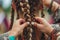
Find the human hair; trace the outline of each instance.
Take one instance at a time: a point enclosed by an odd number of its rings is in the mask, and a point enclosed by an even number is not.
[[[37,21],[35,20],[34,16],[35,17],[35,14],[34,13],[35,13],[35,11],[39,10],[39,7],[40,7],[40,0],[12,0],[12,4],[14,2],[16,8],[15,8],[17,13],[17,19],[19,19],[19,14],[21,14],[21,13],[25,15],[23,15],[25,20],[25,21],[30,22],[30,25],[28,25],[28,27],[24,29],[24,31],[23,31],[23,36],[25,37],[23,38],[24,40],[29,40],[30,38],[31,40],[37,40],[36,36],[37,34],[36,34],[36,30],[38,29],[33,27],[33,25],[31,24],[31,22]],[[14,12],[16,11],[13,9],[13,6],[12,6],[12,13],[11,13],[11,25],[10,25],[10,30],[12,27],[13,26],[13,22],[14,22]],[[45,38],[44,38],[44,33],[41,33],[43,35],[39,36],[39,40],[45,40]],[[22,40],[22,37],[21,36],[19,36],[19,40]],[[43,10],[42,10],[42,14],[43,14]],[[31,36],[31,35],[33,35]],[[40,32],[39,32],[40,33]]]

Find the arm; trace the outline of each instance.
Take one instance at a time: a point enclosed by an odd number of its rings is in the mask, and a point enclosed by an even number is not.
[[[24,28],[28,26],[29,23],[24,21],[24,19],[18,19],[20,20],[16,20],[13,25],[12,29],[8,32],[0,35],[0,40],[12,40],[10,39],[15,40],[16,37],[22,33]],[[23,23],[23,24],[20,23],[24,22]]]
[[[0,40],[8,40],[8,38],[9,34],[8,36],[9,32],[2,34],[0,34]]]
[[[59,7],[60,9],[60,6],[57,2],[53,1],[52,5],[52,9],[50,10],[55,11],[57,11],[55,10]],[[42,0],[44,5],[48,7],[49,8],[52,1],[53,0]]]
[[[59,24],[52,24],[52,27],[56,30],[57,30],[56,35],[56,37],[57,35],[56,40],[60,40],[60,28]]]
[[[45,33],[51,37],[51,40],[57,40],[60,39],[60,28],[58,24],[55,24],[53,26],[46,21],[44,18],[39,18],[39,17],[34,18],[36,19],[37,22],[33,22],[32,25],[33,25],[39,29],[40,29],[41,32]],[[38,22],[38,23],[37,22]],[[59,29],[58,29],[59,28]]]
[[[59,31],[60,31],[60,27],[59,24],[51,24],[53,28]]]

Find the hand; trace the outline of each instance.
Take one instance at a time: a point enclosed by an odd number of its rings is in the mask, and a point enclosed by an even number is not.
[[[50,6],[52,0],[42,0],[43,4],[47,6]]]
[[[24,21],[26,20],[22,19],[18,19],[20,20],[16,20],[16,22],[14,22],[12,29],[10,32],[9,36],[15,36],[15,37],[19,35],[23,32],[23,30],[28,24],[29,23]]]
[[[60,9],[60,4],[56,3],[58,2],[53,1],[51,10],[54,12],[56,11],[59,6]],[[49,8],[51,5],[52,0],[42,0],[43,4]]]
[[[50,34],[52,31],[53,29],[52,26],[43,18],[36,17],[35,19],[36,19],[37,22],[32,22],[32,25],[33,25],[38,28],[41,32],[44,32],[44,33]],[[38,22],[38,23],[37,23]]]

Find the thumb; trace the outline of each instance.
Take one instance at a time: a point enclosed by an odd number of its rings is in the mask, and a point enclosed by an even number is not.
[[[24,22],[26,23],[22,24],[23,29],[24,28],[28,26],[29,24],[29,22]]]
[[[35,22],[32,22],[32,26],[33,25],[38,28],[41,29],[45,26],[43,24],[39,24]]]

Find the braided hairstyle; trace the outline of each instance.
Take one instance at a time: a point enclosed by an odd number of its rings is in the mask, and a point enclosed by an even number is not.
[[[38,10],[39,10],[40,5],[40,3],[41,5],[40,0],[13,0],[12,3],[14,2],[16,11],[17,13],[17,19],[19,19],[19,14],[22,14],[23,13],[24,18],[28,23],[29,21],[30,25],[28,25],[28,27],[24,29],[23,33],[22,36],[23,34],[23,39],[22,38],[20,35],[18,39],[20,40],[37,40],[39,39],[36,39],[36,27],[35,29],[31,23],[32,22],[37,21],[34,19],[35,15],[34,13]],[[12,28],[14,20],[14,11],[15,11],[13,7],[12,8],[11,21],[10,30]],[[41,38],[39,40],[45,40],[43,32],[41,36],[40,35]],[[43,15],[43,11],[42,9],[42,13]]]

